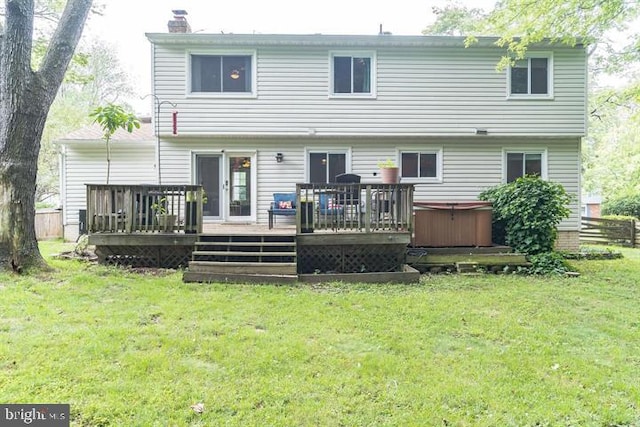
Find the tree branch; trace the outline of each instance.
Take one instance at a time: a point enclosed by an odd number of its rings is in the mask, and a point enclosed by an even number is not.
[[[51,88],[50,96],[54,96],[63,79],[68,66],[82,33],[87,17],[92,6],[93,0],[68,0],[55,32],[51,40],[39,73],[44,80],[46,87]]]

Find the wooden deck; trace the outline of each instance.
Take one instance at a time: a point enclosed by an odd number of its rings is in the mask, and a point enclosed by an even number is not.
[[[163,266],[188,268],[184,274],[184,281],[201,282],[234,282],[279,283],[335,281],[378,283],[394,282],[417,283],[420,273],[465,273],[482,271],[502,273],[530,265],[524,255],[512,253],[511,247],[502,246],[480,247],[412,247],[410,234],[397,232],[379,233],[339,233],[329,230],[297,234],[295,225],[283,225],[270,229],[266,225],[205,223],[201,234],[159,233],[120,234],[91,234],[90,243],[97,246],[97,253],[102,262]],[[291,241],[292,259],[283,264],[281,259],[273,257],[285,255],[271,252],[275,241]],[[215,238],[228,242],[220,247],[207,247],[206,241]],[[246,247],[255,247],[259,254],[248,253]],[[260,243],[250,243],[257,238]]]
[[[413,197],[413,185],[299,184],[295,187],[304,207],[296,211],[295,224],[281,224],[269,229],[269,224],[204,222],[202,218],[202,188],[197,186],[88,186],[89,243],[96,246],[96,253],[101,263],[186,269],[183,277],[185,281],[283,283],[302,281],[397,282],[419,282],[420,272],[473,271],[483,265],[493,269],[527,264],[525,258],[504,253],[503,249],[494,250],[486,248],[481,252],[467,248],[438,249],[434,248],[414,248]],[[169,224],[160,223],[158,209],[175,216]],[[323,207],[329,196],[342,204]],[[345,209],[355,198],[361,203],[351,209]]]
[[[203,223],[203,191],[200,186],[182,185],[87,185],[87,218],[89,226],[89,243],[95,245],[99,261],[103,263],[174,268],[188,268],[183,278],[188,281],[269,281],[297,280],[305,275],[322,275],[327,281],[347,277],[369,281],[417,281],[419,274],[405,267],[406,249],[411,240],[413,227],[413,184],[296,184],[291,205],[294,211],[295,225],[279,225],[270,229],[267,225],[224,223]]]
[[[419,271],[405,265],[406,248],[412,238],[408,232],[347,233],[328,230],[317,230],[312,233],[297,233],[294,225],[283,225],[270,229],[266,226],[253,224],[236,224],[204,223],[202,227],[202,233],[190,234],[169,232],[143,233],[94,233],[89,235],[89,243],[96,246],[96,253],[101,263],[176,268],[187,268],[182,279],[188,282],[290,283],[295,282],[341,281],[379,283],[416,283],[419,279]]]

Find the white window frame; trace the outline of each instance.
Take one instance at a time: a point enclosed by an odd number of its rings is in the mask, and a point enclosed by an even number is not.
[[[502,183],[507,183],[507,177],[508,179],[507,170],[507,154],[537,154],[541,155],[541,178],[544,180],[548,180],[548,152],[547,148],[538,148],[529,147],[525,148],[504,148],[502,154]]]
[[[333,51],[329,52],[329,98],[337,98],[350,99],[354,98],[363,99],[375,99],[377,95],[377,56],[375,51],[352,51]],[[335,69],[334,68],[334,57],[349,57],[370,58],[370,93],[335,93],[334,84]]]
[[[186,55],[186,84],[185,91],[187,98],[257,98],[257,54],[256,50],[235,50],[231,51],[221,50],[187,50]],[[191,78],[192,74],[192,56],[251,56],[251,92],[191,92],[192,82]]]
[[[429,183],[443,183],[443,147],[422,147],[418,148],[407,147],[398,149],[396,156],[398,162],[400,178],[402,183],[414,183],[418,184]],[[436,154],[436,177],[407,177],[403,176],[402,165],[402,154],[405,153]]]
[[[310,182],[310,172],[309,157],[311,153],[341,154],[345,154],[345,173],[352,173],[351,165],[352,163],[352,152],[351,148],[337,147],[306,147],[305,150],[304,166],[305,168],[305,182]]]
[[[506,72],[507,82],[506,91],[507,95],[507,99],[517,99],[519,100],[526,99],[530,100],[535,99],[549,100],[554,98],[554,67],[553,52],[545,52],[540,51],[536,52],[528,52],[523,59],[529,61],[528,70],[528,93],[531,89],[531,72],[530,59],[543,58],[547,59],[547,94],[533,94],[529,93],[523,94],[511,94],[511,84],[512,66],[509,66]]]

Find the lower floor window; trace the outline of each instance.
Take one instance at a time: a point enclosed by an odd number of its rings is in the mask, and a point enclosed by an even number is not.
[[[401,153],[401,174],[402,178],[411,178],[433,180],[439,180],[441,174],[440,172],[441,168],[439,164],[441,160],[441,155],[440,151],[435,151],[415,152],[405,151]]]
[[[346,172],[346,153],[318,152],[309,152],[309,183],[330,183],[335,182],[335,177]]]
[[[508,152],[506,155],[506,182],[513,182],[518,178],[527,175],[543,176],[543,153],[537,152],[538,153],[530,152]]]

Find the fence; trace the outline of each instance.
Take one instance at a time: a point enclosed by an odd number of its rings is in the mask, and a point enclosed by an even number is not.
[[[640,247],[640,222],[633,220],[617,220],[586,217],[582,217],[580,235],[580,242],[591,244],[603,244],[633,247]]]
[[[62,210],[48,209],[46,210],[37,210],[35,217],[35,224],[36,238],[39,240],[58,238],[63,238],[62,215]]]

